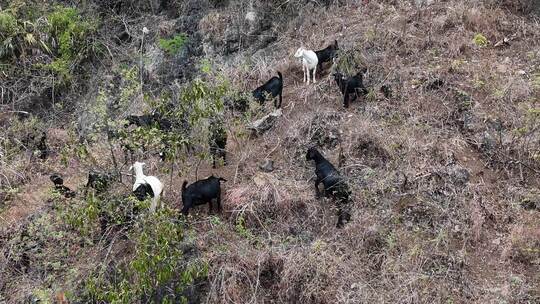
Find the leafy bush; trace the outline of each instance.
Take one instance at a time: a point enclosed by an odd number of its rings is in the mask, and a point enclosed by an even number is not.
[[[41,10],[49,9],[47,8],[36,9],[37,13],[29,9],[23,10],[15,8],[0,12],[0,60],[18,59],[21,54],[32,54],[32,50],[40,50],[41,58],[35,61],[35,66],[53,71],[65,85],[71,79],[72,73],[79,63],[88,57],[90,49],[93,47],[91,39],[97,28],[97,21],[81,17],[80,12],[74,8],[55,6],[49,14]]]
[[[135,244],[135,251],[134,256],[120,263],[112,270],[114,274],[99,272],[85,283],[83,298],[84,302],[129,303],[143,302],[166,303],[186,303],[187,299],[182,295],[186,287],[207,276],[208,267],[206,263],[194,261],[189,263],[184,256],[182,248],[186,240],[186,235],[182,225],[171,219],[177,217],[170,209],[162,209],[156,213],[139,221],[129,236]]]
[[[159,46],[170,55],[175,55],[179,53],[182,49],[187,41],[187,35],[183,33],[176,35],[173,38],[169,39],[159,39]]]
[[[18,57],[20,54],[25,52],[27,48],[35,47],[37,43],[34,33],[32,33],[34,27],[32,23],[28,21],[22,21],[18,19],[9,11],[5,11],[0,13],[0,37],[1,41],[0,46],[0,60],[5,60],[14,57]]]
[[[5,12],[0,12],[0,34],[4,38],[8,36],[13,35],[17,33],[19,29],[19,26],[17,20],[11,13],[4,11]]]
[[[70,79],[74,64],[80,61],[87,56],[90,42],[89,38],[96,28],[95,24],[80,17],[80,13],[74,8],[56,7],[54,11],[48,16],[49,24],[47,31],[52,37],[52,44],[56,46],[57,58],[48,67],[60,76],[65,81]]]

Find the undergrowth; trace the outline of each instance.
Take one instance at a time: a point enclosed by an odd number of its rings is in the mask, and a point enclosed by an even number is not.
[[[194,282],[206,278],[208,267],[205,262],[186,258],[183,251],[188,236],[183,224],[174,220],[176,213],[168,209],[162,209],[154,215],[144,216],[137,222],[127,236],[133,243],[134,254],[119,261],[115,261],[111,269],[105,265],[83,284],[84,291],[81,297],[84,302],[126,303],[143,302],[168,303],[187,303],[187,299],[183,294],[187,286],[194,284]]]

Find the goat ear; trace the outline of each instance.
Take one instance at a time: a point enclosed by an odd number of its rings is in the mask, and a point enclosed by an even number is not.
[[[133,168],[133,166],[130,166],[128,170],[129,171],[131,171]]]

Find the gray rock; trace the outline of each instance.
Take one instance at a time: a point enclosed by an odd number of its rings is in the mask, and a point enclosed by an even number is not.
[[[282,111],[281,109],[277,109],[271,113],[247,125],[247,129],[252,130],[255,134],[260,135],[271,128],[275,123],[280,116],[282,116]]]
[[[274,169],[274,161],[269,159],[266,159],[263,163],[259,164],[259,167],[262,171],[267,172],[272,172]]]

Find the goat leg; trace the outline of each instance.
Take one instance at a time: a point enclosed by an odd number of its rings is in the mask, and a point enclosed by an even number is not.
[[[344,107],[347,108],[349,107],[349,94],[346,92],[345,91],[344,98]]]
[[[221,197],[220,192],[217,197],[217,201],[218,213],[221,213]]]
[[[181,211],[184,216],[188,216],[189,212],[189,207],[191,206],[186,203],[188,202],[183,202],[184,205],[182,211]]]
[[[316,83],[316,76],[317,66],[315,66],[313,73],[313,83]]]
[[[355,90],[353,96],[352,101],[356,101],[358,97],[358,92],[359,91]]]
[[[338,221],[336,227],[338,228],[342,228],[344,225],[343,221],[343,217],[340,211],[338,211],[339,215],[338,213]]]
[[[318,198],[320,198],[320,194],[319,185],[321,181],[318,177],[315,182],[316,196]]]

